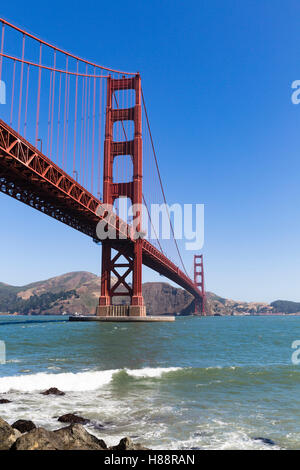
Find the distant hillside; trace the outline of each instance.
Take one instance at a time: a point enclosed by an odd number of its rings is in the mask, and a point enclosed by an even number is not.
[[[96,275],[85,272],[74,272],[55,277],[48,280],[34,283],[20,287],[9,286],[5,284],[0,283],[0,312],[28,314],[60,314],[66,311],[68,313],[79,311],[83,313],[88,313],[97,302],[97,298],[100,288],[100,280]]]
[[[15,287],[0,283],[0,312],[27,314],[35,315],[38,314],[60,314],[64,313],[71,314],[77,312],[84,314],[94,314],[99,300],[100,288],[100,277],[88,272],[72,272],[46,280],[20,287]],[[190,313],[192,309],[192,304],[193,299],[191,295],[182,289],[173,287],[166,283],[145,283],[143,286],[143,292],[148,314],[152,315],[172,313]],[[114,298],[114,303],[124,303],[124,297]],[[116,282],[113,277],[112,282]]]
[[[300,311],[300,304],[299,302],[295,302],[282,300],[276,300],[270,304],[274,309],[275,312],[281,313],[285,313],[289,314],[294,313],[299,313]]]
[[[88,272],[72,272],[46,280],[19,287],[0,283],[0,313],[16,313],[28,315],[47,314],[45,315],[73,314],[77,312],[84,314],[94,314],[99,299],[100,289],[100,277]],[[193,297],[183,289],[174,287],[165,282],[152,282],[143,284],[143,292],[148,314],[153,315],[178,313],[184,315],[192,313],[194,304]],[[244,302],[223,298],[207,291],[206,312],[210,315],[256,315],[261,314],[284,313],[290,314],[300,312],[300,303],[278,300],[270,304],[255,302]],[[120,304],[125,303],[124,296],[114,298],[114,303]],[[113,283],[117,280],[113,278]]]
[[[213,293],[207,291],[207,308],[211,314],[216,315],[245,315],[270,314],[275,312],[274,308],[270,305],[265,303],[259,302],[248,302],[236,301],[231,299],[227,299],[220,297]]]

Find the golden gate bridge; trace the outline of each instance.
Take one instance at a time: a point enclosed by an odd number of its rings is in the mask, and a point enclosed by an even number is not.
[[[56,47],[0,18],[0,83],[6,87],[6,106],[0,105],[0,191],[52,217],[97,240],[96,229],[99,223],[116,233],[115,239],[102,239],[101,291],[96,314],[100,317],[123,316],[139,318],[146,317],[146,309],[142,293],[142,265],[147,266],[185,289],[194,296],[194,312],[205,316],[205,300],[203,255],[194,255],[194,273],[193,280],[188,274],[175,235],[170,214],[167,210],[171,236],[169,241],[160,239],[153,226],[149,209],[152,204],[167,204],[139,73],[124,72],[101,66]],[[120,198],[128,198],[131,202],[144,207],[146,217],[156,236],[151,242],[144,237],[133,237],[131,224],[117,215],[107,207],[117,205]],[[130,306],[117,306],[112,302],[115,296],[130,297]],[[141,222],[138,222],[138,232],[142,231]],[[112,275],[117,280],[112,284]]]

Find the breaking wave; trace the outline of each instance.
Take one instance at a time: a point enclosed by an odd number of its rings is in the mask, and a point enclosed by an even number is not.
[[[197,386],[214,384],[219,383],[225,385],[231,386],[235,384],[240,385],[244,385],[268,383],[274,381],[286,384],[298,383],[300,378],[300,371],[293,366],[259,367],[245,367],[231,366],[225,367],[215,366],[217,367],[196,368],[188,367],[184,368],[180,367],[158,368],[126,369],[116,369],[100,371],[87,371],[75,373],[50,373],[42,372],[34,374],[30,374],[4,377],[0,377],[0,393],[4,393],[12,391],[29,392],[37,391],[52,387],[56,387],[63,391],[71,391],[78,392],[98,390],[114,381],[123,380],[159,380],[178,383],[194,382]]]
[[[4,377],[0,378],[0,393],[4,393],[12,391],[29,392],[42,390],[52,387],[56,387],[63,391],[70,391],[79,392],[96,390],[110,383],[119,374],[125,374],[134,378],[158,378],[165,374],[179,370],[179,368],[172,367],[168,368],[148,368],[132,370],[128,369],[119,369],[100,371],[96,371],[73,373],[39,373],[28,375],[23,375]]]

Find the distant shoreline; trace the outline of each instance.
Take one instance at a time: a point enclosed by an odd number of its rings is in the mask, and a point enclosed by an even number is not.
[[[300,312],[295,313],[267,313],[245,314],[218,314],[206,315],[212,317],[276,317],[283,316],[287,317],[296,316],[300,316]],[[71,313],[65,314],[40,314],[42,313],[37,314],[7,313],[0,312],[0,316],[19,317],[19,316],[26,317],[35,317],[39,316],[46,317],[50,316],[67,317],[75,315]],[[185,315],[179,314],[175,317],[187,317],[194,316],[193,314]],[[148,315],[154,317],[160,315]],[[163,314],[163,316],[168,316],[168,314]],[[90,317],[95,316],[93,315],[89,315]]]
[[[101,283],[101,278],[91,272],[79,271],[64,274],[48,279],[21,286],[8,285],[0,282],[0,315],[5,315],[8,310],[10,315],[20,311],[24,315],[37,315],[46,313],[50,315],[72,315],[77,312],[83,315],[93,315],[99,302]],[[286,300],[275,300],[270,303],[265,302],[234,300],[230,298],[225,298],[207,290],[205,310],[210,315],[230,316],[235,315],[247,315],[300,314],[300,303]],[[175,315],[179,314],[184,316],[194,313],[194,297],[182,289],[173,286],[166,282],[145,282],[142,287],[144,299],[146,304],[147,314],[160,316],[166,314]],[[116,304],[123,304],[124,297],[115,298]],[[112,278],[112,282],[116,282],[116,278]]]

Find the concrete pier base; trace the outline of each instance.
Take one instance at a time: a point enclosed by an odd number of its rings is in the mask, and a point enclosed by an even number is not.
[[[100,306],[102,305],[96,307],[96,316],[103,317],[140,317],[146,317],[146,305],[139,306],[131,305],[118,305]]]
[[[175,317],[171,316],[98,316],[100,315],[94,316],[70,316],[68,321],[81,321],[116,322],[171,322],[175,321]]]

